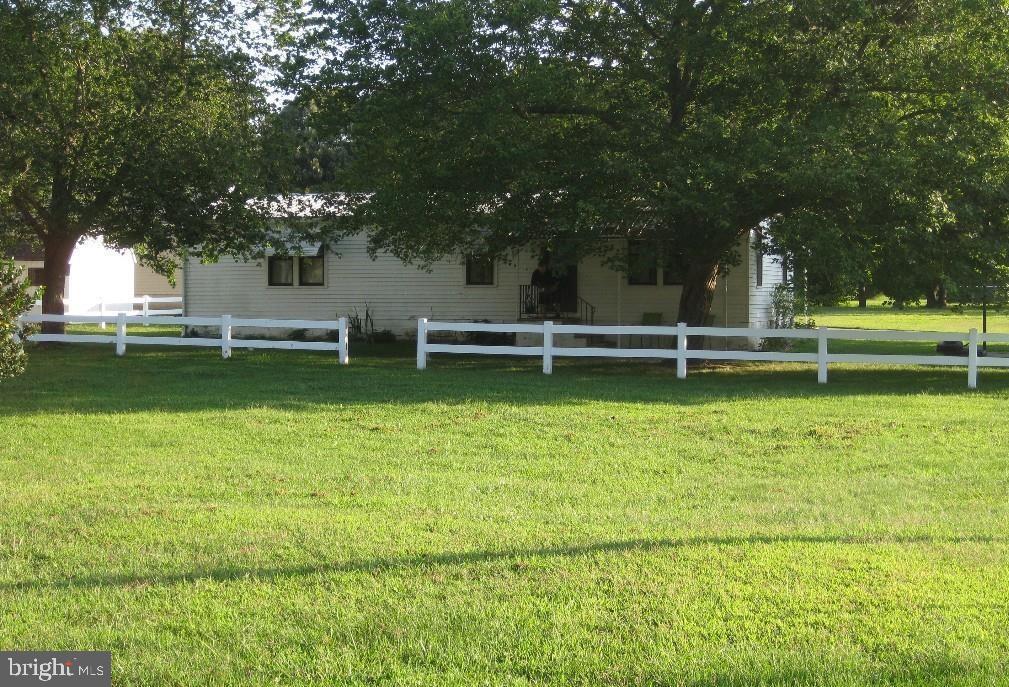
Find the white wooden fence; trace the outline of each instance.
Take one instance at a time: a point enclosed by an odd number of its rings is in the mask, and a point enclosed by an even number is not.
[[[22,321],[30,323],[74,323],[115,324],[115,335],[93,334],[34,334],[28,340],[36,342],[115,344],[116,356],[125,355],[127,345],[142,345],[220,347],[223,359],[229,358],[233,348],[329,351],[338,351],[340,364],[349,364],[348,322],[346,318],[330,321],[302,320],[243,319],[225,315],[213,317],[137,316],[121,313],[115,316],[89,315],[31,315],[23,317]],[[261,328],[306,329],[338,331],[338,342],[233,338],[234,328]],[[218,338],[198,337],[140,336],[127,334],[129,324],[142,325],[167,325],[216,327],[221,330]]]
[[[139,297],[114,301],[107,301],[103,300],[82,302],[78,299],[64,299],[64,313],[70,315],[78,314],[83,315],[114,316],[121,312],[130,316],[139,315],[146,317],[151,316],[180,316],[185,313],[182,307],[177,308],[157,307],[162,305],[175,304],[182,305],[185,299],[177,296],[161,297],[145,295]],[[37,300],[33,309],[41,314],[42,308],[42,300]],[[100,328],[105,330],[106,324],[102,321]],[[79,318],[73,322],[83,322]]]
[[[94,313],[100,316],[113,315],[124,313],[129,316],[139,315],[145,317],[154,316],[181,316],[185,311],[181,308],[172,308],[156,307],[152,309],[152,305],[158,306],[168,304],[183,304],[184,298],[175,296],[167,297],[156,297],[145,295],[139,297],[114,301],[107,301],[101,299],[96,303],[87,303],[82,309],[75,300],[65,300],[69,313],[80,312],[85,314]],[[104,321],[99,327],[106,329]]]
[[[436,353],[486,355],[508,355],[542,357],[544,374],[552,374],[554,357],[586,357],[676,359],[678,378],[687,378],[687,360],[723,360],[816,363],[819,383],[828,383],[828,365],[832,363],[910,365],[967,366],[970,389],[977,388],[978,369],[982,367],[1009,368],[1009,358],[979,356],[979,346],[983,343],[1009,343],[1009,334],[981,334],[974,328],[967,333],[837,329],[823,327],[818,329],[784,329],[689,327],[683,323],[673,326],[638,326],[570,325],[551,323],[494,324],[463,322],[433,322],[423,318],[418,321],[417,368],[425,369],[429,354]],[[964,340],[968,342],[968,356],[837,353],[829,353],[829,340],[900,341],[938,342]],[[751,339],[804,339],[817,341],[817,353],[688,349],[688,337],[744,338]],[[554,337],[559,334],[627,336],[676,337],[676,348],[620,348],[555,346]],[[431,332],[471,333],[529,333],[542,335],[542,346],[493,346],[428,342]]]

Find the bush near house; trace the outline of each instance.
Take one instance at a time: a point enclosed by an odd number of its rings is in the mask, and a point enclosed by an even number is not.
[[[20,267],[10,260],[0,258],[0,380],[22,374],[27,359],[23,341],[34,331],[34,327],[18,323],[18,318],[32,309],[33,304],[38,296]]]

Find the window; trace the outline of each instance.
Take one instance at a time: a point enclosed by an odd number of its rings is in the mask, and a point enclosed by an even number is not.
[[[301,255],[272,255],[268,257],[267,269],[268,273],[268,285],[285,287],[290,286],[325,286],[325,266],[324,249],[319,245]]]
[[[627,277],[629,285],[657,285],[657,256],[654,244],[645,241],[632,240],[628,242],[628,272]]]
[[[294,259],[291,257],[279,256],[270,256],[268,259],[268,284],[271,286],[293,286],[294,282]]]
[[[320,256],[304,257],[299,257],[298,276],[298,283],[302,286],[323,286],[324,282],[325,272],[324,257]]]
[[[490,257],[468,256],[466,260],[466,269],[465,282],[467,286],[489,286],[494,285],[494,259]]]
[[[756,270],[755,271],[755,286],[762,287],[764,279],[764,261],[765,255],[764,238],[761,231],[757,230],[755,234]]]
[[[667,247],[663,254],[663,285],[683,285],[686,273],[687,263],[686,256],[681,252],[676,250],[671,247]]]
[[[27,276],[31,286],[40,286],[44,285],[44,272],[43,268],[27,268]]]

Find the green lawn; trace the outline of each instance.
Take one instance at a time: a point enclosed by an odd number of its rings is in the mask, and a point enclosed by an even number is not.
[[[839,367],[822,388],[810,366],[725,366],[694,371],[682,382],[667,365],[557,360],[553,377],[541,375],[536,360],[434,358],[427,372],[416,372],[408,347],[353,352],[350,367],[339,367],[335,355],[239,351],[227,362],[216,351],[132,347],[118,360],[108,346],[65,346],[33,351],[28,375],[0,385],[0,648],[112,650],[116,685],[490,685],[1009,684],[1009,471],[1009,371],[982,371],[981,391],[967,392],[964,370]]]
[[[917,306],[910,306],[902,310],[896,310],[878,303],[870,303],[869,307],[862,309],[855,304],[847,304],[837,307],[817,309],[810,313],[818,326],[845,328],[881,329],[968,332],[972,327],[982,331],[982,309],[970,307],[954,307],[943,310],[932,310]],[[992,308],[988,315],[988,328],[990,332],[1009,333],[1009,312]]]
[[[895,330],[904,330],[938,332],[951,332],[950,339],[967,342],[969,329],[975,328],[982,332],[982,313],[980,308],[954,308],[943,310],[932,310],[922,307],[912,306],[902,310],[895,310],[877,302],[864,309],[859,309],[855,303],[829,308],[819,308],[809,313],[816,325],[842,329]],[[830,341],[830,351],[840,353],[870,353],[918,355],[935,355],[937,344],[926,342],[886,342],[853,340],[849,341]],[[988,331],[994,333],[1009,333],[1009,312],[991,309],[988,318]],[[794,348],[799,351],[816,352],[816,343],[811,341],[797,341]],[[989,344],[990,352],[1009,354],[1009,344]]]

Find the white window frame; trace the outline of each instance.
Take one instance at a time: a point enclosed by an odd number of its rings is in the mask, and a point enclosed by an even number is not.
[[[328,262],[325,249],[321,255],[299,255],[295,254],[283,255],[275,255],[267,256],[265,263],[266,284],[268,289],[297,289],[301,288],[312,289],[325,288],[328,284],[328,273],[327,266]],[[292,260],[292,283],[287,285],[275,284],[270,284],[270,271],[269,262],[271,258],[288,258]],[[301,277],[300,258],[310,258],[322,258],[323,262],[323,280],[321,284],[301,284]]]

